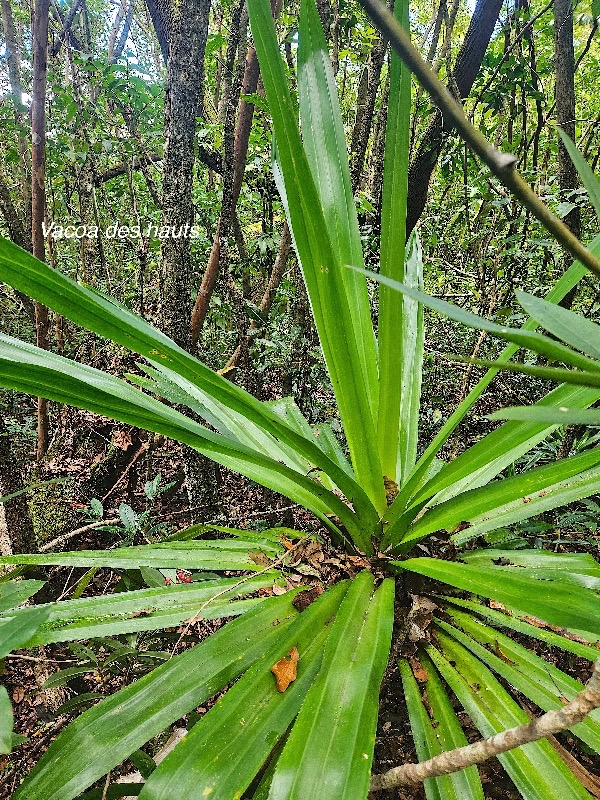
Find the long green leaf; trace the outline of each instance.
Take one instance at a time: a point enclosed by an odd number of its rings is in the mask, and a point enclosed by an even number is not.
[[[10,754],[12,747],[12,734],[14,721],[11,702],[5,687],[0,686],[0,755]]]
[[[588,193],[590,200],[599,220],[600,220],[600,183],[592,169],[569,136],[558,126],[557,130],[562,141]]]
[[[370,446],[375,438],[375,424],[366,384],[364,380],[360,354],[340,258],[334,250],[324,217],[320,199],[306,157],[298,128],[296,115],[279,49],[268,0],[251,0],[248,5],[251,26],[272,118],[283,185],[280,190],[289,215],[290,226],[304,277],[322,347],[343,423],[357,479],[379,512],[385,509],[385,493],[377,449]],[[371,552],[371,542],[364,535],[360,545],[366,551]]]
[[[21,580],[17,581],[13,580],[6,583],[0,583],[0,613],[16,607],[22,604],[37,592],[44,586],[44,582],[36,580]]]
[[[420,654],[421,662],[428,676],[425,688],[429,707],[432,715],[431,719],[421,700],[421,693],[408,662],[401,658],[399,665],[413,737],[419,761],[424,761],[446,751],[466,745],[467,741],[438,675],[426,656]],[[427,800],[484,800],[483,791],[476,766],[449,775],[426,780],[424,786]]]
[[[101,566],[115,568],[138,568],[142,566],[165,568],[173,567],[213,570],[247,570],[254,571],[262,568],[248,554],[257,546],[252,541],[228,540],[219,540],[203,540],[199,542],[172,542],[119,548],[112,550],[86,550],[59,553],[19,554],[0,557],[0,564],[35,564],[80,567]],[[283,551],[272,546],[267,555],[274,559]]]
[[[279,492],[310,509],[335,531],[335,526],[327,515],[336,514],[351,535],[365,538],[364,525],[358,525],[357,517],[340,498],[312,479],[232,439],[213,432],[117,378],[90,367],[82,365],[6,336],[0,335],[0,384],[8,387],[87,409],[155,432],[159,432],[190,445],[219,463]],[[346,483],[349,476],[344,473]]]
[[[176,404],[184,404],[220,433],[280,462],[299,472],[306,473],[316,466],[309,462],[292,448],[282,443],[260,425],[255,423],[212,397],[192,382],[157,363],[151,368],[145,368],[145,372],[150,375],[150,379],[127,374],[127,379],[152,393],[160,396]]]
[[[316,464],[331,477],[368,523],[373,521],[374,510],[362,488],[324,454],[314,443],[287,426],[270,408],[242,389],[208,368],[159,331],[109,298],[80,285],[37,259],[9,241],[0,237],[0,279],[76,323],[141,355],[151,361],[160,363],[199,386],[217,400],[246,417],[294,448],[312,463]],[[21,380],[21,387],[9,386],[28,392],[26,381]]]
[[[29,647],[55,642],[78,640],[174,627],[189,618],[212,619],[239,615],[253,607],[259,600],[240,600],[234,599],[254,592],[261,588],[271,585],[278,573],[270,572],[260,576],[253,576],[245,579],[233,578],[159,588],[144,589],[96,597],[65,601],[36,607],[48,610],[49,614],[43,625],[26,642]],[[25,609],[13,612],[13,618],[18,618],[29,610]]]
[[[428,654],[483,736],[488,737],[503,730],[530,722],[530,718],[510,696],[485,666],[458,643],[440,631],[439,640],[444,656],[431,646],[427,648]],[[548,742],[543,740],[528,744],[499,755],[498,759],[525,800],[589,800],[589,795]]]
[[[494,566],[474,566],[425,558],[418,558],[392,563],[402,569],[421,574],[459,589],[472,592],[501,602],[510,608],[522,613],[536,616],[549,623],[577,631],[588,631],[595,635],[600,634],[600,619],[598,613],[598,593],[576,586],[570,582],[561,580],[561,570],[556,570],[553,579],[538,580],[525,568]]]
[[[486,483],[497,475],[506,467],[545,438],[551,430],[548,425],[541,421],[528,423],[508,422],[489,433],[465,451],[453,461],[445,465],[416,495],[413,502],[416,504],[437,495],[436,502],[440,502],[457,493]],[[600,396],[600,390],[574,386],[559,386],[535,404],[531,409],[542,409],[543,414],[547,407],[566,405],[575,408],[584,408],[597,400]]]
[[[518,691],[536,704],[543,711],[562,708],[564,700],[571,701],[585,686],[502,633],[479,622],[470,615],[455,609],[449,612],[454,622],[461,630],[443,621],[436,622],[443,630],[462,644]],[[572,727],[570,731],[596,752],[600,754],[600,711],[595,710],[581,723]]]
[[[596,483],[600,483],[600,471],[590,469],[600,464],[600,448],[518,474],[510,478],[499,480],[480,488],[466,491],[428,510],[412,527],[403,540],[404,545],[414,540],[419,540],[431,533],[442,529],[450,532],[467,522],[470,526],[454,536],[453,541],[462,543],[484,532],[537,514],[542,510],[547,510],[567,503],[594,493]]]
[[[474,614],[489,620],[497,628],[506,628],[536,639],[551,647],[556,647],[594,662],[598,657],[598,649],[592,646],[556,633],[540,624],[534,625],[516,616],[500,612],[481,603],[452,597],[443,597],[447,602],[467,609]]]
[[[335,586],[304,611],[282,636],[271,644],[247,672],[191,730],[187,736],[150,776],[141,795],[142,800],[170,800],[174,797],[209,797],[213,800],[228,800],[242,795],[296,715],[309,688],[314,681],[322,659],[323,647],[338,608],[349,585],[346,581]],[[277,692],[270,668],[295,645],[300,654],[297,679],[282,693]]]
[[[533,448],[549,434],[553,428],[545,424],[524,421],[505,424],[490,433],[451,462],[446,464],[421,486],[411,501],[408,510],[401,514],[402,506],[395,502],[385,516],[391,521],[382,544],[396,544],[395,551],[404,552],[412,546],[411,541],[404,545],[402,538],[418,513],[434,497],[432,504],[440,504],[466,491],[485,485],[521,456]],[[577,407],[589,405],[598,397],[598,390],[581,387],[561,386],[549,393],[532,408],[545,408],[564,403]]]
[[[291,604],[292,596],[288,594],[263,601],[256,609],[232,621],[200,644],[163,664],[134,683],[115,693],[81,715],[59,735],[15,794],[13,800],[72,800],[93,783],[183,715],[213,695],[251,666],[272,643],[281,637],[297,615]]]
[[[402,382],[400,402],[401,415],[398,442],[398,459],[397,474],[401,481],[409,475],[414,468],[417,454],[423,358],[424,352],[424,317],[422,304],[403,296],[402,329]],[[416,234],[413,234],[409,242],[409,248],[406,260],[404,281],[409,285],[419,288],[423,287],[423,264],[420,243]]]
[[[408,458],[409,443],[413,443],[414,403],[407,407],[401,402],[408,386],[418,387],[417,374],[410,375],[409,365],[418,353],[416,340],[420,329],[420,306],[409,306],[400,295],[387,287],[380,285],[378,331],[380,395],[377,432],[379,450],[384,474],[399,483],[405,472],[398,473],[398,466],[405,471]],[[390,58],[390,100],[387,117],[385,143],[381,217],[380,268],[382,274],[420,287],[419,269],[405,269],[406,211],[407,202],[411,96],[411,73],[398,56],[393,52]],[[394,14],[406,31],[410,29],[408,0],[399,0],[394,5]],[[398,445],[401,434],[403,438],[399,459]],[[360,266],[357,262],[348,260],[344,263]],[[404,320],[405,311],[409,316],[409,320]],[[401,361],[399,369],[398,360],[399,350]],[[409,374],[413,381],[408,383]]]
[[[372,597],[373,579],[371,573],[363,572],[354,580],[339,609],[328,640],[322,666],[317,677],[307,695],[276,768],[268,800],[304,800],[317,797],[321,800],[363,800],[367,796],[377,723],[379,686],[387,662],[393,622],[394,583],[387,579]]]
[[[557,407],[541,407],[521,406],[509,407],[489,415],[489,419],[495,420],[499,419],[537,423],[559,426],[570,425],[579,425],[600,426],[600,409],[583,409],[571,404]]]
[[[421,485],[440,450],[498,373],[500,365],[509,361],[519,348],[511,344],[504,349],[497,360],[498,367],[490,369],[476,384],[443,425],[420,457],[411,475],[404,481],[397,498],[389,509],[390,519],[397,519],[404,511],[408,502],[414,493]],[[586,268],[576,260],[546,296],[548,302],[559,303],[587,272]],[[596,256],[600,251],[600,234],[589,244],[589,248]],[[536,326],[535,320],[528,320],[523,327],[528,330],[534,330]]]
[[[0,659],[4,658],[9,653],[26,645],[39,628],[47,619],[49,615],[49,609],[42,606],[38,607],[33,606],[16,612],[11,616],[5,615],[0,618]]]
[[[518,301],[531,318],[535,319],[545,329],[563,342],[581,351],[594,359],[600,359],[600,326],[581,315],[555,304],[549,303],[543,299],[517,289],[515,293]]]
[[[501,365],[502,371],[520,373],[557,383],[568,383],[592,387],[600,387],[600,374],[593,372],[553,367],[542,367],[512,362],[508,362]],[[491,359],[465,358],[454,354],[448,359],[475,365],[495,368],[497,362]]]
[[[298,85],[300,122],[305,153],[321,203],[323,214],[334,252],[338,257],[341,264],[354,264],[364,266],[361,239],[349,172],[346,140],[332,67],[320,17],[314,0],[302,0],[300,7],[298,59]],[[352,315],[364,382],[369,398],[373,420],[377,415],[378,387],[377,354],[367,284],[364,278],[352,270],[342,270],[340,275],[346,286],[349,307]]]
[[[544,572],[560,571],[560,579],[574,582],[588,588],[600,589],[600,564],[588,553],[558,553],[546,550],[500,550],[489,548],[465,552],[462,557],[468,564],[489,566],[500,563],[506,566],[524,567],[531,571],[535,570],[538,575]]]
[[[401,292],[407,296],[442,315],[467,326],[493,334],[497,337],[537,352],[549,359],[563,362],[572,366],[593,371],[600,371],[600,364],[539,333],[522,328],[514,328],[492,322],[455,305],[427,294],[405,284],[382,275],[356,268],[361,273],[391,288]]]

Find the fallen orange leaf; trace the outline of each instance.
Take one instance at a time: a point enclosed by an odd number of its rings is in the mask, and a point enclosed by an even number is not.
[[[295,645],[287,656],[279,660],[271,669],[276,679],[276,684],[278,692],[284,692],[288,687],[290,683],[296,680],[297,674],[297,665],[299,658],[299,652]]]

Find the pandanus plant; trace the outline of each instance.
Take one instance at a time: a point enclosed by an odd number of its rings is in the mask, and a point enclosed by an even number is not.
[[[558,407],[582,413],[600,398],[598,352],[582,355],[580,340],[564,343],[536,332],[535,298],[523,305],[533,316],[520,330],[476,321],[510,342],[500,364],[524,346],[595,377],[591,385],[564,381],[531,408],[527,418],[507,421],[447,464],[439,451],[498,371],[495,363],[418,456],[417,440],[423,348],[423,300],[434,306],[439,302],[422,294],[422,254],[415,236],[404,246],[411,74],[398,57],[392,57],[383,192],[378,325],[374,328],[336,88],[315,0],[302,0],[299,25],[298,104],[290,91],[268,0],[248,0],[250,20],[273,124],[273,169],[293,238],[343,427],[349,458],[328,425],[309,425],[292,399],[263,403],[207,367],[129,310],[40,262],[5,240],[0,247],[0,278],[74,322],[144,357],[143,373],[119,378],[0,335],[0,382],[4,387],[46,397],[171,437],[305,507],[322,521],[336,547],[359,556],[364,568],[354,579],[335,582],[309,605],[297,589],[262,598],[255,593],[284,579],[294,541],[305,542],[306,534],[281,528],[256,533],[223,527],[213,539],[210,528],[195,526],[159,543],[108,550],[15,555],[0,559],[3,564],[129,569],[185,567],[211,571],[213,580],[18,607],[41,587],[39,581],[3,578],[0,584],[0,657],[15,648],[160,629],[208,618],[235,617],[218,631],[82,713],[58,736],[14,796],[16,800],[64,800],[134,795],[146,800],[182,798],[365,800],[369,792],[381,681],[398,669],[420,760],[466,743],[455,709],[460,704],[484,737],[530,719],[511,693],[514,689],[542,711],[557,709],[583,686],[521,643],[533,640],[591,661],[598,655],[600,568],[589,555],[458,549],[472,538],[600,490],[600,451],[595,449],[500,480],[503,471],[555,430],[560,421],[546,415]],[[499,755],[503,768],[524,798],[542,800],[589,797],[586,790],[549,741],[540,741]],[[141,785],[110,784],[110,773],[156,735],[220,692],[220,698]],[[427,798],[484,798],[476,766],[425,782]],[[600,753],[600,718],[591,716],[570,731],[589,748]],[[586,269],[576,262],[545,298],[556,304],[580,280]],[[6,692],[0,692],[0,745],[10,749],[11,711]],[[430,535],[444,531],[454,545],[439,552],[429,543],[427,557],[411,552]],[[470,325],[477,319],[456,308],[437,306]],[[408,28],[408,3],[397,0],[395,15]],[[404,658],[403,641],[410,639],[411,659]],[[213,576],[242,570],[244,577]]]

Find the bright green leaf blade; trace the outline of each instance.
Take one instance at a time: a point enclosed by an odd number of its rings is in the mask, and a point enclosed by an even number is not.
[[[263,601],[257,608],[229,623],[196,647],[177,656],[82,714],[59,735],[15,794],[13,800],[72,800],[93,783],[183,715],[216,693],[248,668],[278,638],[297,615],[291,604],[292,595],[285,595]]]
[[[466,491],[428,510],[412,527],[403,540],[403,545],[415,540],[419,540],[431,533],[442,529],[450,532],[467,522],[470,526],[454,536],[453,541],[462,543],[484,532],[533,516],[539,512],[567,504],[572,498],[579,499],[594,493],[594,485],[600,481],[600,470],[591,470],[600,463],[600,447],[511,477],[493,482],[483,487]]]
[[[10,700],[6,687],[0,686],[0,755],[5,755],[10,753],[12,749],[12,736],[14,719]]]
[[[490,608],[480,602],[475,602],[452,597],[444,597],[445,600],[454,605],[466,608],[473,613],[489,620],[497,628],[506,628],[541,641],[552,647],[556,647],[594,662],[598,657],[598,650],[594,647],[559,634],[545,627],[540,623],[534,625],[521,619],[513,614],[509,615]]]
[[[515,293],[520,304],[530,317],[534,319],[545,329],[563,342],[595,359],[600,359],[600,326],[581,315],[569,310],[517,289]]]
[[[418,573],[460,589],[499,601],[518,612],[535,616],[549,623],[577,631],[588,631],[595,635],[600,634],[600,618],[598,614],[598,593],[561,580],[561,571],[556,569],[554,579],[538,580],[525,568],[518,568],[498,566],[474,566],[425,558],[419,558],[392,563],[402,569]]]
[[[558,407],[515,406],[503,409],[487,416],[492,420],[502,419],[506,420],[548,424],[557,426],[572,425],[579,425],[600,426],[600,410],[594,409],[585,410],[571,404]]]
[[[431,720],[422,702],[421,693],[408,662],[402,659],[399,664],[413,736],[419,761],[424,761],[446,751],[466,745],[467,741],[438,675],[426,656],[420,653],[421,663],[428,676],[425,689],[432,716]],[[425,781],[424,786],[427,800],[484,800],[482,788],[476,766],[464,770]]]
[[[600,182],[591,167],[568,135],[563,131],[561,127],[557,127],[558,133],[572,161],[576,168],[581,180],[587,190],[591,203],[600,221]],[[593,7],[597,5],[593,0]]]
[[[422,702],[421,693],[409,663],[401,658],[398,664],[403,686],[412,734],[418,760],[422,762],[440,754],[441,748],[438,741],[429,716]],[[424,788],[427,800],[444,800],[445,795],[441,792],[451,791],[445,776],[424,781]]]
[[[282,443],[260,425],[215,399],[192,382],[159,364],[155,364],[151,369],[144,369],[151,376],[151,380],[127,375],[128,380],[174,403],[184,404],[221,433],[299,472],[306,474],[313,465],[300,455],[292,448]]]
[[[216,434],[121,380],[93,368],[82,365],[6,336],[0,335],[0,385],[87,409],[170,437],[188,444],[219,463],[287,496],[310,509],[335,530],[327,515],[333,513],[339,517],[351,535],[364,536],[363,528],[357,524],[356,516],[341,499],[310,478],[232,439]],[[360,504],[362,494],[360,490],[352,496]],[[348,483],[348,476],[344,472],[344,482]],[[344,471],[336,467],[336,474]]]
[[[440,503],[467,490],[476,488],[489,482],[506,468],[548,436],[553,429],[551,420],[555,418],[555,407],[585,408],[593,403],[600,395],[598,390],[585,387],[564,385],[556,388],[531,407],[531,418],[524,416],[523,420],[517,419],[496,429],[470,447],[453,461],[444,465],[428,480],[422,480],[419,488],[410,480],[410,493],[404,488],[385,516],[391,523],[387,533],[388,540],[399,541],[418,511],[436,494],[435,503]],[[403,511],[407,522],[403,523]],[[503,416],[505,410],[497,413]]]
[[[546,550],[505,550],[486,548],[487,549],[469,551],[462,554],[461,558],[469,564],[490,566],[497,563],[501,563],[506,566],[524,567],[530,570],[535,570],[539,573],[544,572],[560,571],[561,580],[571,580],[588,588],[600,589],[600,564],[588,553],[559,553]],[[585,578],[590,579],[586,583]]]
[[[557,383],[568,383],[592,387],[600,387],[600,374],[594,372],[575,370],[553,367],[543,367],[511,362],[500,364],[499,369],[506,372],[512,372],[524,374]],[[448,360],[496,369],[498,362],[486,359],[471,359],[456,355],[451,355]]]
[[[111,784],[105,792],[104,787],[91,790],[82,795],[78,800],[121,800],[125,796],[139,796],[144,784],[134,783]]]
[[[298,57],[298,86],[301,129],[305,153],[321,203],[323,214],[334,252],[342,264],[364,265],[361,240],[349,171],[346,140],[333,72],[320,17],[314,0],[302,0],[300,8]],[[363,276],[351,270],[342,270],[340,276],[346,286],[349,306],[352,314],[364,382],[369,398],[373,419],[376,418],[378,382],[377,356],[367,284]]]
[[[570,701],[584,689],[584,685],[566,674],[499,631],[483,624],[464,612],[450,609],[449,613],[458,629],[442,621],[436,622],[443,630],[458,641],[519,692],[532,701],[544,712],[562,708],[565,700]],[[570,731],[596,752],[600,754],[600,710],[595,710],[581,723],[572,727]]]
[[[29,641],[29,646],[41,645],[54,642],[79,640],[175,627],[188,618],[210,619],[234,616],[245,612],[256,604],[258,600],[235,600],[272,584],[278,572],[270,572],[263,575],[244,578],[232,578],[166,587],[153,588],[61,602],[38,607],[49,610],[48,619],[32,637]],[[14,617],[18,618],[25,610],[14,612]]]
[[[407,304],[403,297],[382,284],[379,288],[378,342],[379,352],[380,390],[378,424],[378,445],[384,474],[398,483],[404,478],[410,445],[413,437],[414,403],[407,407],[401,402],[409,387],[418,390],[417,374],[410,375],[410,363],[415,357],[418,363],[417,339],[420,331],[422,307],[418,304]],[[398,56],[393,52],[390,57],[390,96],[394,101],[389,103],[386,127],[381,219],[380,270],[383,275],[421,288],[420,275],[415,260],[405,266],[406,215],[408,179],[411,95],[411,73]],[[408,0],[399,0],[394,5],[394,14],[406,31],[410,30]],[[358,262],[349,260],[344,263],[361,266]],[[398,453],[399,436],[404,436]],[[399,351],[401,361],[399,369],[398,360]],[[404,321],[405,312],[410,317]]]
[[[439,637],[444,656],[431,646],[427,648],[428,654],[471,718],[483,737],[488,737],[503,730],[530,722],[530,718],[510,696],[486,667],[455,641],[440,631]],[[525,800],[589,800],[589,795],[548,742],[543,740],[528,744],[499,755],[498,759]]]
[[[4,238],[0,237],[0,279],[76,323],[137,353],[156,363],[160,363],[199,386],[208,394],[244,416],[295,449],[312,463],[318,464],[333,480],[348,498],[352,497],[355,506],[366,519],[373,519],[374,511],[362,488],[334,463],[329,461],[324,454],[315,444],[287,426],[270,408],[242,389],[208,368],[159,331],[121,305],[97,292],[79,285],[58,271],[45,264]],[[22,385],[8,387],[28,391],[27,382],[21,375]]]
[[[594,371],[600,371],[600,364],[584,356],[574,352],[567,347],[539,333],[522,328],[513,328],[495,323],[478,316],[455,305],[439,299],[411,287],[406,284],[366,270],[355,268],[363,274],[391,288],[401,292],[405,295],[444,316],[475,329],[485,331],[519,346],[529,349],[542,355],[551,360],[559,361],[577,368]]]
[[[400,420],[397,457],[398,461],[397,475],[407,477],[414,468],[417,454],[423,357],[424,353],[424,317],[422,304],[403,296],[402,331],[402,381],[400,401]],[[406,284],[421,289],[423,285],[423,264],[420,243],[416,234],[412,234],[406,259],[405,278]]]
[[[250,21],[272,118],[280,167],[275,174],[284,182],[278,186],[288,213],[294,243],[302,269],[315,321],[343,423],[357,480],[380,513],[385,507],[385,493],[377,450],[371,446],[375,436],[375,425],[367,388],[363,375],[360,353],[340,259],[333,248],[317,192],[300,137],[295,110],[280,53],[268,0],[251,0],[248,5]],[[354,540],[367,552],[371,551],[370,537],[363,535],[361,542]]]
[[[253,541],[229,540],[204,540],[197,542],[172,542],[121,548],[103,551],[99,550],[63,552],[59,553],[19,554],[0,557],[0,564],[33,564],[84,567],[101,566],[115,568],[136,568],[143,566],[162,568],[179,568],[217,570],[257,570],[263,568],[253,560],[249,554],[256,546]],[[277,558],[282,552],[279,548],[272,546],[266,555],[272,559]]]
[[[440,429],[419,459],[411,476],[404,482],[400,492],[386,515],[389,520],[398,519],[404,511],[411,497],[422,484],[440,450],[498,373],[499,368],[491,368],[476,384]],[[546,296],[548,302],[559,303],[587,272],[586,268],[577,260],[564,274]],[[498,365],[508,362],[519,349],[517,345],[510,344],[503,350],[497,360]],[[589,248],[596,256],[600,251],[600,234],[590,243]],[[534,320],[528,320],[523,327],[528,330],[533,330],[537,327]]]
[[[301,614],[279,639],[275,640],[247,672],[192,729],[185,738],[154,772],[141,794],[142,800],[170,800],[174,797],[209,797],[213,800],[229,800],[242,795],[298,712],[307,691],[314,681],[321,662],[323,647],[336,612],[349,585],[345,582],[336,585]],[[277,691],[271,667],[295,646],[299,650],[298,677],[282,694]]]
[[[4,583],[0,583],[0,613],[16,607],[22,604],[43,587],[45,582],[36,580],[23,580],[13,581],[15,580]]]
[[[447,464],[418,492],[413,501],[415,505],[436,495],[437,504],[461,491],[482,485],[490,480],[545,438],[551,431],[547,424],[541,420],[529,422],[508,422],[489,433],[451,462]],[[559,386],[530,408],[541,409],[542,418],[547,407],[564,404],[574,408],[584,408],[597,400],[600,396],[600,390],[574,386]]]
[[[377,720],[379,687],[388,658],[393,620],[394,582],[387,579],[372,596],[373,579],[370,573],[363,572],[353,582],[341,605],[329,637],[321,669],[306,698],[276,768],[268,800],[304,800],[317,797],[321,800],[364,800],[368,791]]]
[[[9,652],[27,645],[41,625],[47,620],[49,613],[49,608],[32,606],[15,612],[11,615],[0,616],[0,659],[4,658]]]

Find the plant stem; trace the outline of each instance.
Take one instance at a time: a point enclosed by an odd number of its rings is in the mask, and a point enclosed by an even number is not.
[[[600,262],[546,206],[515,168],[516,157],[498,150],[468,120],[461,105],[444,85],[412,44],[407,34],[380,0],[358,0],[378,29],[388,38],[392,47],[407,65],[444,115],[449,118],[469,147],[478,155],[491,171],[523,204],[544,226],[565,249],[591,271],[600,277]]]

